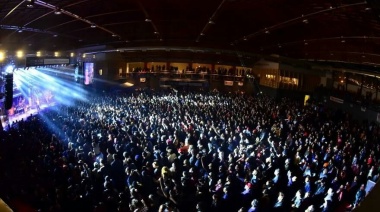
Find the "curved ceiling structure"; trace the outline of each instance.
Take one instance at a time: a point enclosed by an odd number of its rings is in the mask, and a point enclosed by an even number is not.
[[[216,58],[215,54],[222,54],[219,50],[237,52],[237,57],[243,57],[240,52],[261,55],[278,55],[295,59],[319,61],[336,61],[361,64],[380,64],[380,2],[376,0],[264,0],[153,0],[65,0],[9,0],[0,2],[0,49],[23,49],[33,51],[41,50],[58,51],[100,45],[106,45],[114,49],[129,49],[145,47],[152,49],[156,47],[178,47],[193,52],[197,49],[218,49],[209,56]]]

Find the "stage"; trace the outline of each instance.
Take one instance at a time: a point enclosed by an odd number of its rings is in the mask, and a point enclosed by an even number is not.
[[[3,129],[6,130],[8,129],[8,125],[12,125],[12,123],[22,120],[26,120],[26,118],[32,115],[35,115],[47,108],[50,107],[54,106],[56,104],[53,102],[49,104],[43,104],[41,105],[39,110],[36,108],[31,108],[27,110],[23,110],[16,113],[12,115],[9,115],[7,119],[6,116],[0,116],[1,122],[3,126]]]

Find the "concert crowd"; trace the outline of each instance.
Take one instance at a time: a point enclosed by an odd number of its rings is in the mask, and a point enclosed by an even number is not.
[[[128,94],[108,94],[91,98],[87,101],[76,102],[76,106],[56,105],[18,122],[11,123],[0,136],[0,197],[17,211],[212,211],[343,211],[358,207],[366,195],[366,182],[377,182],[380,173],[379,158],[380,148],[379,139],[380,129],[377,124],[352,120],[347,113],[330,109],[317,102],[311,102],[305,106],[300,102],[284,98],[277,101],[263,95],[253,97],[242,94],[224,94],[213,92],[142,91]]]

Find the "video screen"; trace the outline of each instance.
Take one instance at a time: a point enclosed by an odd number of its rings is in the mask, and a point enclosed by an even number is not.
[[[85,85],[89,85],[93,83],[94,73],[94,63],[84,63],[84,83]]]

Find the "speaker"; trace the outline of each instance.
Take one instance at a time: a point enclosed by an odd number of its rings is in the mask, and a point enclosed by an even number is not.
[[[13,100],[13,74],[8,74],[6,75],[5,76],[5,109],[8,110],[12,108]]]

